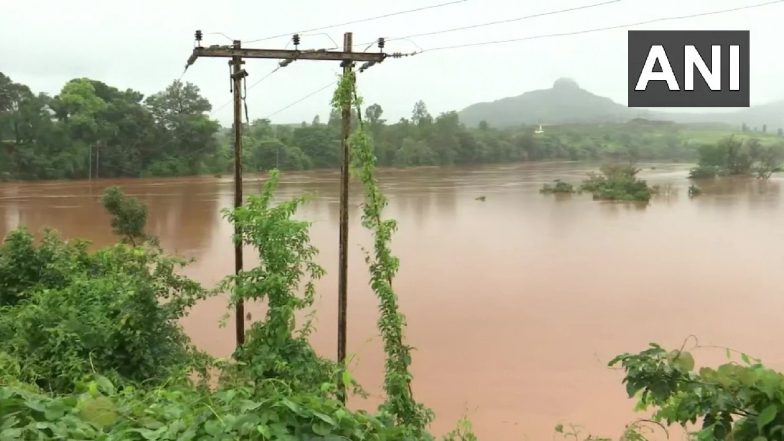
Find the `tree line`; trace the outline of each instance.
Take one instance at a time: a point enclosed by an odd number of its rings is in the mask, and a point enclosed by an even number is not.
[[[164,90],[145,98],[142,93],[130,89],[120,90],[99,81],[83,78],[68,81],[56,96],[34,93],[28,86],[14,82],[0,72],[0,179],[68,179],[72,178],[162,175],[179,175],[205,173],[214,168],[218,143],[216,136],[220,126],[206,114],[212,107],[193,84],[175,81]]]
[[[175,81],[163,90],[147,97],[131,89],[121,90],[96,80],[82,78],[68,81],[58,95],[35,94],[27,85],[16,83],[0,72],[0,180],[23,179],[84,179],[90,177],[131,177],[221,174],[232,171],[232,131],[210,118],[211,105],[194,84]],[[368,106],[361,115],[353,114],[354,126],[363,119],[374,142],[379,166],[399,166],[452,165],[543,160],[692,160],[698,157],[697,147],[679,124],[641,120],[620,123],[547,126],[542,130],[531,126],[496,128],[485,122],[471,128],[461,123],[457,112],[449,111],[433,117],[422,100],[414,105],[410,117],[388,122],[379,103]],[[339,168],[340,114],[333,111],[325,123],[317,115],[312,121],[299,124],[274,124],[268,119],[258,119],[246,124],[243,141],[243,165],[247,170]]]

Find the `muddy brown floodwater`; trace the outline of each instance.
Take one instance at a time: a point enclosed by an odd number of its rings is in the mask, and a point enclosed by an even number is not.
[[[784,305],[784,210],[781,177],[763,183],[752,179],[730,179],[702,185],[705,194],[690,200],[687,193],[686,165],[647,164],[642,176],[667,190],[646,206],[596,202],[586,195],[559,197],[537,193],[542,183],[558,178],[577,183],[594,166],[576,163],[529,163],[471,168],[427,168],[382,171],[381,180],[391,202],[386,214],[400,221],[392,246],[402,263],[395,285],[408,321],[408,341],[415,347],[413,368],[415,396],[437,412],[434,432],[445,433],[463,414],[471,418],[481,440],[552,440],[556,423],[582,424],[586,433],[617,437],[627,423],[637,418],[621,384],[621,372],[607,369],[606,362],[620,352],[641,350],[651,341],[678,347],[687,335],[695,334],[703,345],[731,346],[760,357],[773,368],[784,369],[784,347],[780,343]],[[233,202],[230,178],[182,178],[0,184],[0,237],[21,224],[36,231],[50,225],[67,237],[85,237],[99,246],[115,241],[98,199],[106,185],[117,185],[149,205],[149,230],[168,252],[197,259],[186,272],[209,287],[234,270],[230,227],[219,213]],[[280,196],[312,192],[318,196],[299,213],[314,222],[311,236],[321,251],[319,260],[329,273],[318,284],[317,331],[311,340],[321,355],[335,357],[338,218],[337,176],[335,172],[284,173]],[[374,407],[382,392],[383,356],[376,328],[376,301],[368,286],[362,248],[371,244],[359,224],[360,188],[352,187],[349,290],[349,352],[355,355],[354,374],[372,395],[368,401],[352,399],[352,406]],[[234,345],[232,323],[221,329],[217,323],[225,312],[225,298],[212,298],[198,305],[182,324],[197,345],[218,356],[230,355]],[[697,361],[721,362],[724,350],[698,349]],[[259,188],[263,175],[246,180],[247,194]],[[261,316],[260,306],[251,305],[253,320]]]

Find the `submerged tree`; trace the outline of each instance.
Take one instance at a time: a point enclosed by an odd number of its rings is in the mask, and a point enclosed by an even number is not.
[[[144,230],[146,225],[147,217],[147,207],[135,198],[126,196],[118,187],[114,186],[105,189],[102,199],[102,203],[104,207],[111,215],[111,224],[114,233],[121,237],[123,242],[136,246],[148,239],[148,237]]]

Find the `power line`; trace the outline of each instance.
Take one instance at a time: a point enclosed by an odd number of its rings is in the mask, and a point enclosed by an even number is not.
[[[467,0],[454,0],[448,2],[442,3],[406,10],[394,12],[376,16],[353,20],[345,22],[303,30],[296,32],[285,33],[247,41],[244,43],[251,43],[289,36],[295,33],[303,33],[324,30],[349,25],[363,22],[376,20],[390,17],[400,15],[432,9],[466,2]]]
[[[761,7],[784,2],[784,0],[774,0],[766,2],[734,8],[704,12],[679,16],[665,17],[632,23],[580,30],[576,31],[546,34],[507,39],[445,46],[426,49],[420,52],[429,52],[441,50],[453,49],[507,43],[546,38],[576,35],[637,26],[667,21],[678,20],[719,14]]]
[[[221,36],[225,38],[230,41],[234,41],[235,39],[222,32],[205,32],[204,35],[216,35]]]
[[[335,87],[335,81],[333,80],[316,90],[281,108],[265,116],[264,118],[267,119],[288,109],[317,94],[330,87]]]
[[[428,36],[459,31],[515,22],[535,18],[586,9],[598,7],[620,2],[622,0],[610,0],[601,2],[563,9],[537,13],[519,17],[463,26],[434,31],[425,32],[398,37],[391,37],[386,39],[387,41],[402,40],[419,37]],[[372,42],[362,43],[364,45]]]

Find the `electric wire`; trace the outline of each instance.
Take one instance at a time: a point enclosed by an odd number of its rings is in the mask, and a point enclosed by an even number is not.
[[[766,2],[726,9],[710,11],[685,15],[665,17],[637,22],[594,28],[565,32],[545,34],[499,40],[470,43],[451,45],[425,49],[419,53],[488,45],[508,43],[553,37],[570,36],[583,34],[638,26],[667,21],[679,20],[726,13],[762,7],[784,2],[784,0],[774,0]]]
[[[608,0],[602,2],[584,5],[563,9],[549,11],[526,15],[524,16],[481,23],[433,31],[424,32],[397,37],[392,37],[386,38],[386,41],[403,40],[419,37],[428,36],[467,30],[496,25],[509,23],[531,19],[545,16],[554,15],[581,10],[594,8],[604,6],[622,1],[623,0]],[[360,45],[364,45],[370,43],[371,45],[375,42],[360,43]]]
[[[271,113],[268,114],[263,118],[268,119],[286,110],[287,110],[295,105],[300,103],[306,100],[330,87],[335,87],[336,82],[333,80],[328,83],[315,90],[300,98],[295,101],[288,104]]]
[[[230,41],[235,41],[235,39],[222,32],[205,32],[204,35],[218,35],[223,37]]]
[[[417,52],[402,55],[413,55],[426,52],[499,44],[546,38],[577,35],[644,25],[662,22],[686,19],[726,13],[763,7],[784,2],[784,0],[772,0],[765,2],[725,9],[709,11],[677,16],[663,17],[630,23],[572,31],[537,35],[490,41],[461,44],[422,49]],[[415,34],[403,37],[396,37],[388,40],[407,40],[419,47],[410,37],[432,35],[515,21],[546,15],[551,15],[576,10],[596,7],[621,1],[622,0],[611,0],[604,2],[561,10],[542,13],[511,19],[485,23],[425,33]],[[267,119],[280,113],[308,99],[335,84],[333,80],[302,97],[266,115]],[[319,28],[311,29],[303,32],[319,30],[370,20],[458,3],[464,2],[469,0],[460,0],[396,13]],[[251,89],[279,70],[283,66],[278,66],[246,89]],[[253,42],[290,35],[289,33],[250,41]],[[214,113],[227,106],[229,102],[209,113]]]
[[[284,37],[297,33],[304,33],[324,30],[358,23],[376,20],[390,17],[400,15],[432,9],[443,7],[466,2],[470,0],[454,0],[446,2],[407,10],[394,12],[376,16],[353,20],[345,22],[303,30],[302,31],[285,33],[246,41],[246,43],[251,43]]]

